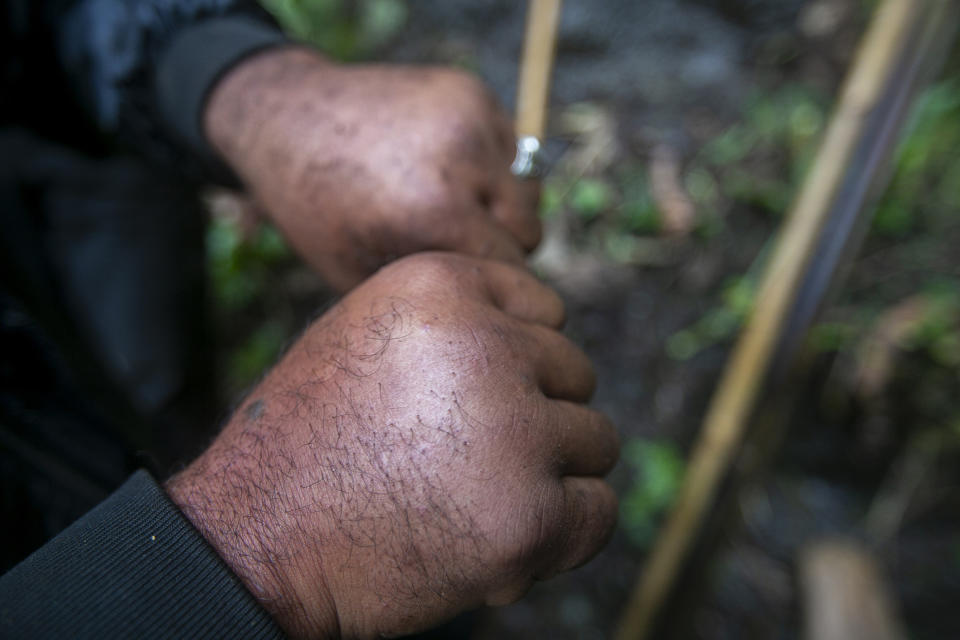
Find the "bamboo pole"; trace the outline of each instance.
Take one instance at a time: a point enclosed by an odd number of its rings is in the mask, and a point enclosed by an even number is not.
[[[550,82],[555,52],[561,5],[561,0],[530,0],[526,24],[526,29],[517,94],[516,133],[518,137],[531,136],[543,141],[546,130],[546,120],[549,101]]]
[[[677,501],[657,541],[648,564],[635,587],[616,632],[616,640],[641,640],[651,631],[655,617],[670,591],[720,484],[731,465],[768,374],[788,314],[832,210],[832,204],[841,187],[859,141],[864,137],[867,121],[886,90],[892,71],[914,42],[916,31],[930,5],[926,0],[886,0],[878,10],[861,46],[811,171],[793,205],[756,298],[756,306],[725,371],[707,413],[701,434],[692,452],[685,481]],[[956,0],[931,0],[942,3]]]

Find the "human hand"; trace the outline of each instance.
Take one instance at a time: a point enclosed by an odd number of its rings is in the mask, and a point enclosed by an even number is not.
[[[539,242],[541,230],[536,213],[539,184],[514,178],[509,169],[516,150],[511,121],[482,83],[469,74],[449,69],[405,66],[335,64],[306,49],[274,49],[249,58],[231,71],[214,88],[205,111],[205,130],[213,143],[301,255],[335,287],[345,291],[392,259],[423,250],[445,250],[519,263]]]
[[[429,628],[470,607],[510,603],[523,595],[534,581],[583,564],[604,545],[616,519],[616,497],[602,478],[617,459],[617,437],[605,416],[582,405],[592,393],[594,374],[584,354],[557,331],[564,312],[557,296],[524,271],[503,263],[429,252],[397,261],[362,284],[307,330],[242,405],[210,448],[168,484],[168,493],[290,635],[301,637],[373,637],[397,635]]]

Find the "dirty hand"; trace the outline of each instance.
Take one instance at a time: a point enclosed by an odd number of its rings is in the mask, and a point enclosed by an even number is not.
[[[604,545],[616,518],[616,497],[602,478],[617,459],[617,437],[606,418],[581,404],[591,395],[595,377],[584,354],[557,331],[564,311],[556,295],[524,271],[504,263],[445,253],[423,253],[394,262],[361,285],[310,327],[244,403],[209,449],[167,485],[170,495],[290,635],[298,637],[380,637],[423,630],[471,607],[509,603],[522,596],[533,582],[584,563]]]
[[[487,89],[472,75],[448,69],[400,66],[348,66],[331,63],[310,50],[287,48],[260,53],[239,64],[214,87],[205,112],[205,129],[210,140],[301,255],[335,287],[345,291],[390,260],[422,250],[447,250],[519,263],[540,239],[540,225],[536,215],[537,183],[517,181],[508,171],[515,153],[515,140],[510,120]]]

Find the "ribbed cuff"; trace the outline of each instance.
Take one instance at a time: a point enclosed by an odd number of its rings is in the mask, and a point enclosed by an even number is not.
[[[77,638],[281,638],[285,635],[146,471],[139,471],[111,496],[0,579],[0,637]]]
[[[217,156],[205,137],[203,130],[203,113],[209,93],[224,73],[244,58],[266,48],[286,44],[287,40],[279,31],[247,17],[229,16],[210,19],[184,29],[175,36],[160,58],[155,77],[155,86],[160,114],[165,126],[182,142],[209,161],[216,161]]]

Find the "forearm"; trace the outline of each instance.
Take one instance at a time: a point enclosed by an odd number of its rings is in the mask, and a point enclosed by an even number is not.
[[[301,577],[298,567],[306,560],[294,556],[290,545],[276,545],[276,541],[290,535],[278,515],[287,510],[280,502],[283,495],[277,474],[281,461],[264,454],[261,437],[242,437],[227,451],[217,443],[185,470],[168,481],[165,488],[171,499],[261,604],[293,638],[337,638],[340,634],[335,606],[324,585],[312,582],[308,590],[297,584]],[[236,414],[231,422],[243,421],[246,410]]]
[[[326,95],[302,96],[295,90],[316,77],[331,73],[338,66],[317,51],[304,47],[288,46],[266,50],[250,56],[224,74],[210,91],[205,103],[201,120],[203,136],[222,160],[241,177],[268,174],[289,174],[289,164],[295,160],[288,151],[289,143],[284,139],[290,131],[299,131],[303,134],[332,124]]]

